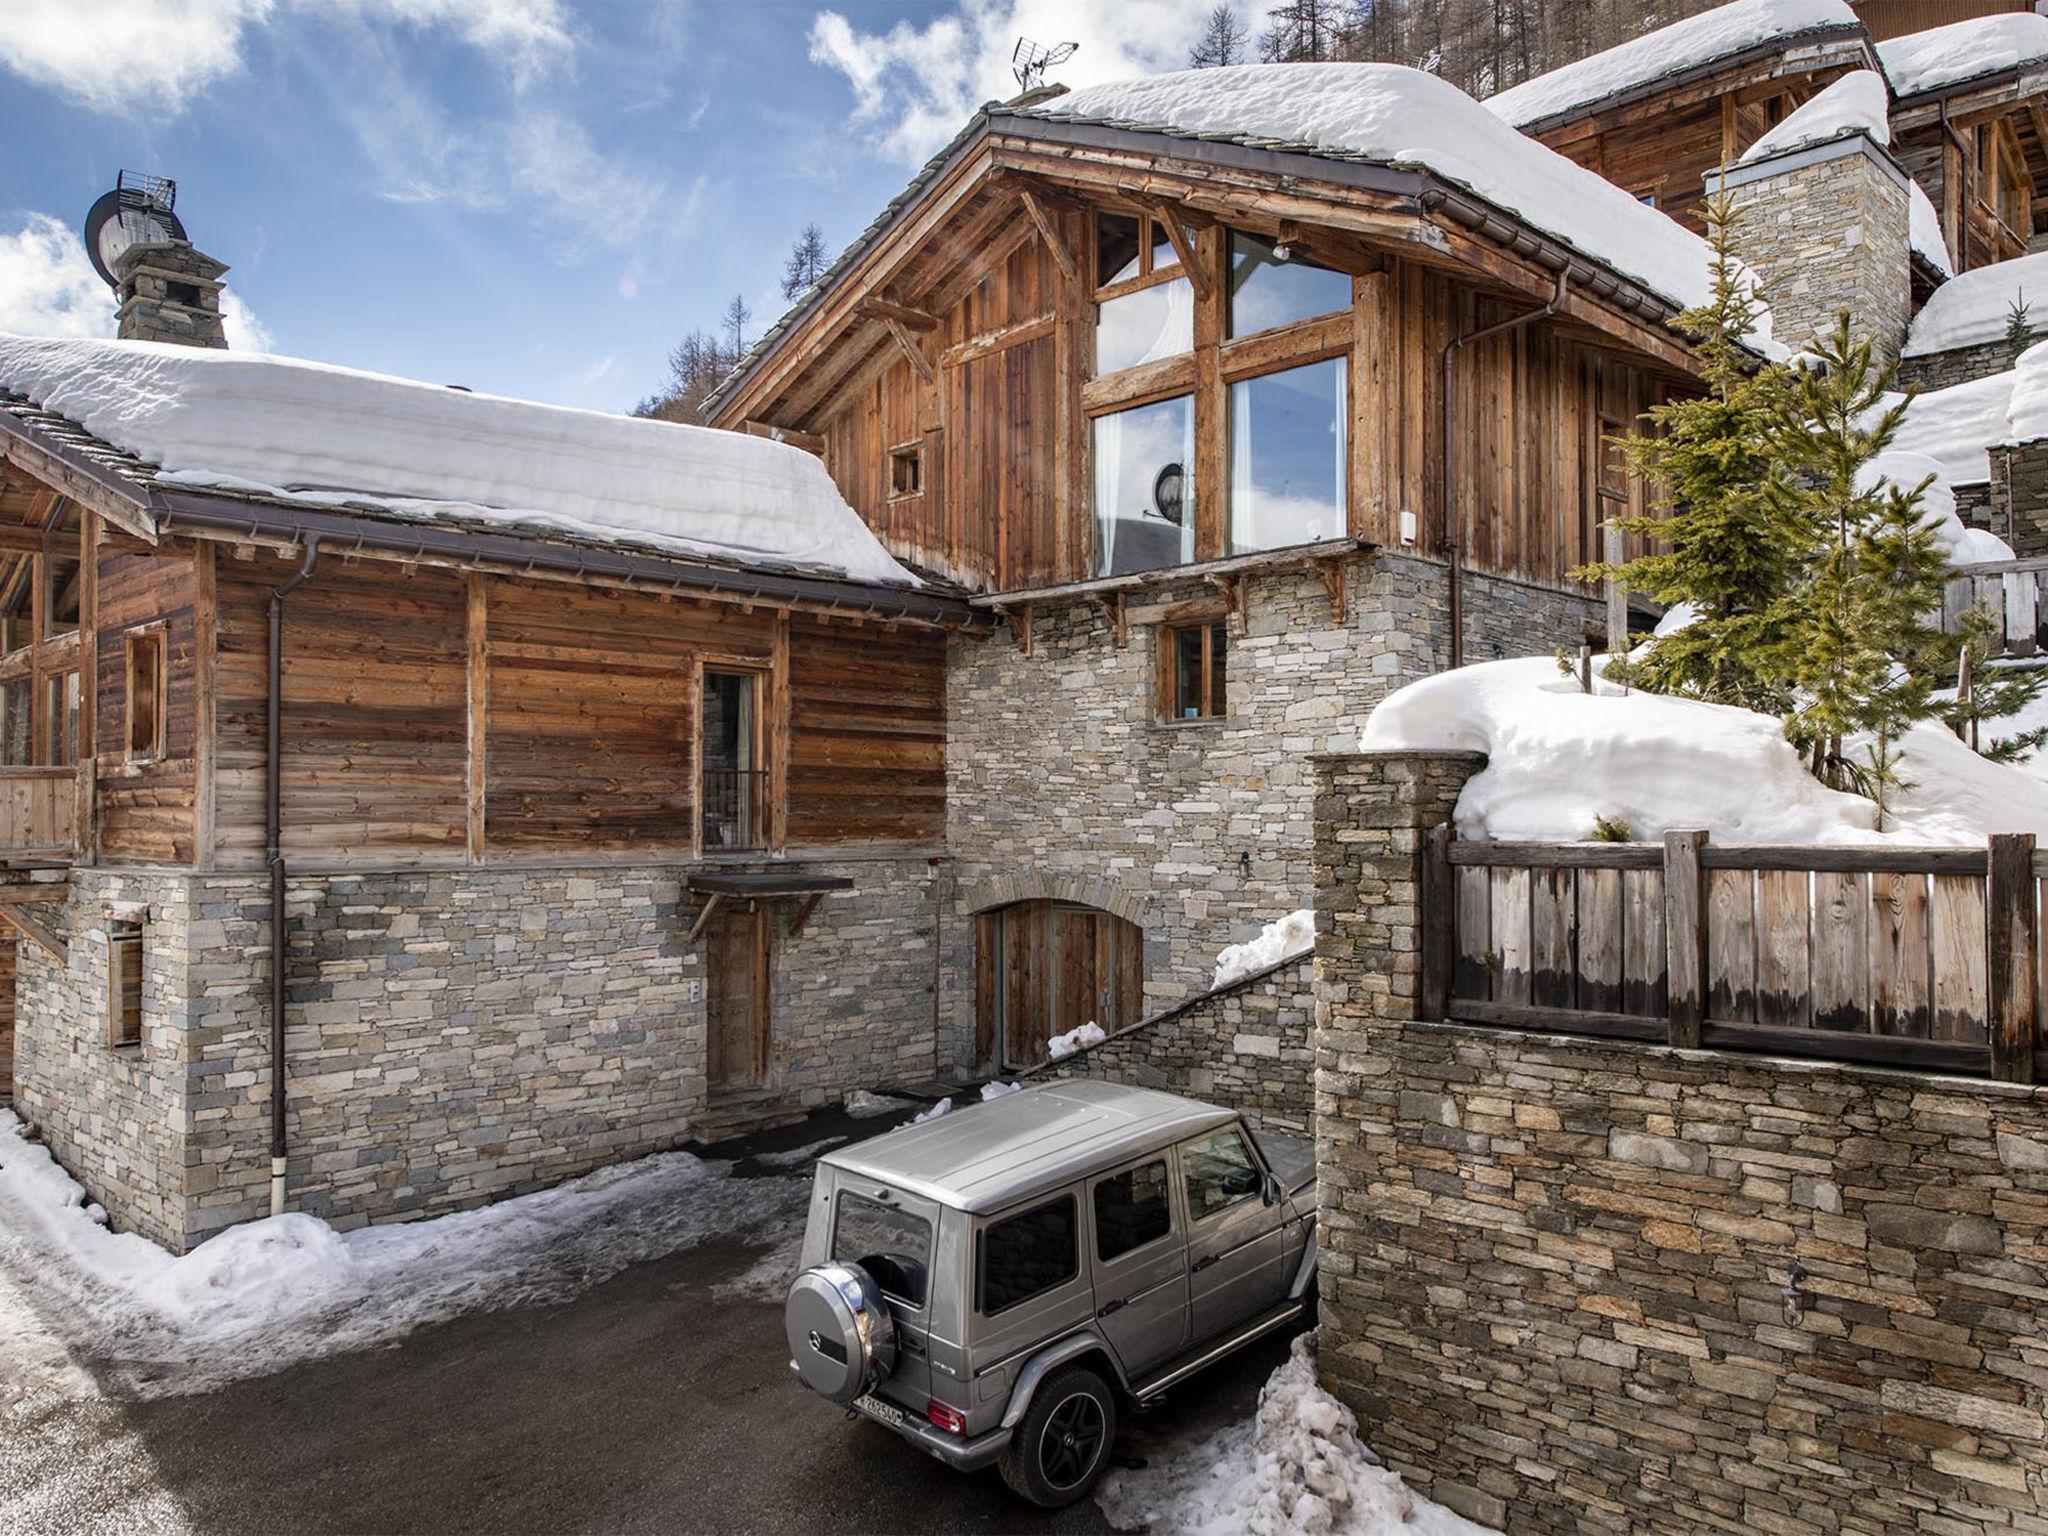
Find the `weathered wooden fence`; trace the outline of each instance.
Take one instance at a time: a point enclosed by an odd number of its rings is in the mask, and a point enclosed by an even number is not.
[[[1702,832],[1672,832],[1662,842],[1541,844],[1459,840],[1443,826],[1430,833],[1425,865],[1422,1012],[1465,1022],[1894,1065],[2031,1082],[2048,1080],[2048,1044],[2037,1024],[2043,957],[2038,916],[2048,856],[2037,855],[2032,835],[1993,836],[1986,849],[1716,845]]]
[[[2043,633],[2043,620],[2048,618],[2048,601],[2044,601],[2043,587],[2048,585],[2048,557],[2036,557],[1961,566],[1945,588],[1942,619],[1944,632],[1956,633],[1964,614],[1979,606],[1991,617],[1997,633],[2003,636],[2002,656],[2028,658],[2048,653],[2048,633]]]

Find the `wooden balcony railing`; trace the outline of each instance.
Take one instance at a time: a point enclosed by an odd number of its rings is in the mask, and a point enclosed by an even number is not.
[[[78,769],[74,766],[54,767],[0,767],[0,859],[30,856],[66,859],[76,854],[77,842]]]

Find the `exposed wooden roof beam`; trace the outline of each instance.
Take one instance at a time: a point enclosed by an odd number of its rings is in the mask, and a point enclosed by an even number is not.
[[[940,324],[939,317],[924,310],[876,296],[864,300],[860,306],[860,313],[873,318],[895,322],[912,331],[922,333],[936,330]]]
[[[1022,205],[1044,244],[1068,283],[1077,285],[1080,281],[1078,264],[1065,239],[1035,193],[1027,188],[1020,191]]]
[[[1179,211],[1164,202],[1152,201],[1145,204],[1146,210],[1164,229],[1183,271],[1189,279],[1198,298],[1205,301],[1212,295],[1214,285],[1211,273],[1199,262],[1186,234]]]
[[[922,381],[929,387],[936,382],[935,370],[930,360],[909,330],[899,321],[893,318],[884,317],[883,324],[899,349],[910,362]]]

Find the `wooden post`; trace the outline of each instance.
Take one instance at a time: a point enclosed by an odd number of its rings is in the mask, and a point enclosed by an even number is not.
[[[1421,959],[1420,989],[1417,1001],[1417,1017],[1426,1021],[1446,1018],[1457,950],[1455,884],[1449,853],[1453,835],[1449,824],[1440,824],[1427,830],[1424,841],[1418,918]]]
[[[1706,996],[1705,966],[1705,906],[1700,854],[1709,837],[1705,830],[1668,831],[1664,840],[1664,886],[1668,1005],[1668,1043],[1677,1048],[1697,1048],[1701,1045]]]
[[[1989,840],[1989,884],[1986,913],[1991,1073],[2000,1080],[2028,1084],[2035,1080],[2034,1052],[2038,1033],[2036,883],[2033,871],[2034,834],[1994,834]]]
[[[1618,580],[1611,577],[1605,581],[1607,645],[1609,653],[1614,658],[1624,657],[1628,649],[1626,590]],[[1604,560],[1611,565],[1621,565],[1625,556],[1625,544],[1622,530],[1610,524],[1604,529]]]

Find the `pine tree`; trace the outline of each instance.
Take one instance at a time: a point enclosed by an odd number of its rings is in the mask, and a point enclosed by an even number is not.
[[[2030,347],[2035,339],[2035,334],[2030,317],[2030,307],[2025,300],[2023,290],[2016,297],[2009,307],[2005,339],[2010,361],[2016,363],[2019,355]]]
[[[752,318],[752,312],[741,294],[735,293],[721,314],[720,324],[729,360],[727,365],[729,369],[747,351],[746,329]]]
[[[1618,565],[1596,565],[1579,574],[1591,579],[1612,578],[1667,605],[1690,604],[1695,620],[1659,639],[1624,669],[1631,681],[1650,690],[1782,714],[1792,703],[1786,677],[1794,624],[1785,606],[1813,537],[1786,501],[1786,471],[1769,438],[1790,378],[1779,366],[1756,367],[1741,347],[1762,313],[1763,303],[1734,255],[1727,206],[1717,202],[1706,209],[1713,263],[1710,301],[1675,318],[1671,325],[1694,344],[1707,388],[1703,396],[1661,404],[1648,413],[1652,431],[1619,441],[1631,472],[1645,479],[1668,514],[1622,519],[1621,530],[1653,540],[1654,552]]]
[[[1215,5],[1205,24],[1203,32],[1189,55],[1189,68],[1220,67],[1238,64],[1245,61],[1248,31],[1229,3]]]
[[[1327,61],[1339,57],[1345,30],[1345,15],[1335,0],[1285,0],[1267,11],[1269,25],[1260,38],[1260,57],[1267,62]]]
[[[1980,605],[1961,615],[1958,627],[1954,693],[1939,706],[1942,720],[1971,748],[1992,761],[2017,764],[2048,742],[2048,726],[1993,737],[1992,730],[2033,702],[2048,683],[2048,671],[1999,665],[1995,659],[2003,643],[2002,626]]]
[[[816,223],[807,223],[797,238],[786,261],[781,282],[781,291],[783,299],[793,301],[804,294],[820,280],[830,263],[822,231]]]

